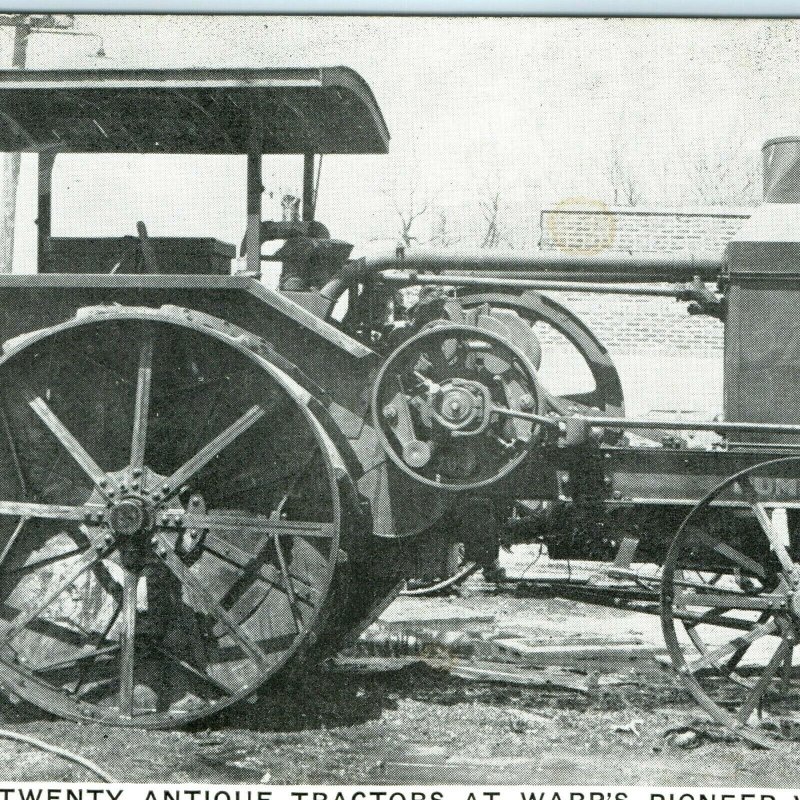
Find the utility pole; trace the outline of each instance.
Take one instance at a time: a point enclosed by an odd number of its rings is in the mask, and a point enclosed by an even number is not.
[[[14,245],[14,233],[17,187],[19,179],[21,160],[21,154],[18,152],[3,154],[2,186],[3,190],[3,209],[2,228],[0,232],[0,272],[8,273],[12,272]],[[14,28],[13,53],[11,67],[17,69],[25,69],[28,39],[32,28],[27,16],[15,16]]]
[[[10,26],[14,27],[13,50],[11,68],[23,70],[26,66],[28,41],[31,34],[37,31],[99,37],[94,34],[72,31],[74,20],[73,15],[36,14],[9,14],[0,16],[0,26]],[[12,269],[14,248],[14,236],[17,189],[21,163],[21,153],[15,152],[2,154],[2,218],[0,230],[0,273],[10,273]],[[97,55],[104,56],[102,41]]]

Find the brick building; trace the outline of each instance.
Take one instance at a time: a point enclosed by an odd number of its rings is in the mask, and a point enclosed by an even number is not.
[[[670,209],[638,207],[608,207],[600,203],[572,201],[542,208],[540,223],[542,250],[591,255],[599,252],[624,254],[651,253],[722,253],[727,243],[751,213],[749,208],[711,207]],[[723,326],[719,321],[704,317],[690,317],[686,312],[686,304],[666,298],[655,298],[564,293],[552,295],[582,317],[612,352],[633,351],[643,348],[668,351],[692,349],[696,354],[717,353],[722,350]]]

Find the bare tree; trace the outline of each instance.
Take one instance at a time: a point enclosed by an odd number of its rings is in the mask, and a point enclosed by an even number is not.
[[[430,241],[437,246],[442,247],[449,247],[455,245],[461,240],[461,236],[454,233],[451,228],[449,215],[446,210],[442,208],[438,208],[435,212],[435,228],[434,233]]]
[[[480,201],[480,209],[486,225],[481,243],[481,248],[495,248],[504,244],[511,247],[510,237],[506,234],[501,217],[503,207],[500,190],[492,190],[486,198]]]
[[[428,213],[430,204],[427,200],[420,201],[417,195],[416,185],[412,185],[401,197],[398,193],[391,194],[390,198],[398,219],[398,235],[401,242],[407,247],[414,243],[421,243],[418,232],[419,225]]]
[[[703,149],[696,149],[689,154],[685,160],[686,177],[689,185],[688,194],[691,199],[702,204],[712,205],[749,206],[758,202],[759,197],[758,170],[756,161],[742,140],[732,148],[722,151]]]
[[[614,148],[605,171],[613,192],[613,199],[614,205],[638,206],[643,200],[639,182],[634,173],[622,157],[618,149]]]

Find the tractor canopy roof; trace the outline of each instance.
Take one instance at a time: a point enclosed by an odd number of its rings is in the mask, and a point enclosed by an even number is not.
[[[324,68],[124,69],[0,71],[0,151],[14,152],[246,154],[252,114],[262,115],[264,135],[262,150],[264,154],[312,153],[351,154],[386,153],[390,137],[383,116],[367,83],[353,70],[343,67]]]

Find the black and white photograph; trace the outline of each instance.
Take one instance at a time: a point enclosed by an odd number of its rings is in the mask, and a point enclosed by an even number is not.
[[[612,787],[689,787],[682,795],[654,788],[645,800],[776,800],[800,787],[800,20],[786,18],[4,13],[0,25],[0,800],[127,800],[123,791],[86,795],[88,785],[152,785],[148,800],[290,800],[317,800],[467,800],[441,787],[471,787],[468,800],[520,800],[484,787],[563,787],[563,792],[523,791],[522,800],[631,800],[640,796]]]

